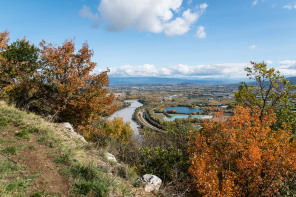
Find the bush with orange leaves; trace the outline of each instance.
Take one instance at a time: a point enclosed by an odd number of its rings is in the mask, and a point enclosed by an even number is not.
[[[283,130],[271,130],[270,127],[276,120],[276,116],[271,110],[261,123],[260,118],[260,111],[247,109],[237,106],[234,115],[225,122],[219,121],[214,121],[207,123],[202,131],[196,134],[189,144],[190,161],[191,165],[189,171],[192,177],[192,183],[199,194],[203,196],[273,196],[287,194],[296,187],[290,183],[295,182],[296,158],[296,147],[290,132]],[[222,113],[217,116],[222,116]]]

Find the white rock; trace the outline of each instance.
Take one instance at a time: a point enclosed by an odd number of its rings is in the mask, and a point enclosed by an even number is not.
[[[61,124],[62,126],[63,127],[68,130],[73,131],[71,132],[75,132],[73,127],[69,122],[65,122]]]
[[[82,142],[87,143],[87,142],[84,137],[79,134],[76,132],[71,124],[67,122],[65,122],[61,124],[62,127],[69,131],[70,138],[73,139],[80,139]]]
[[[162,183],[162,180],[158,177],[154,175],[149,174],[145,174],[144,176],[139,179],[144,185],[145,191],[147,192],[158,191]]]
[[[115,157],[115,156],[110,153],[106,152],[108,153],[105,153],[105,156],[108,161],[116,162],[117,164],[117,161]]]

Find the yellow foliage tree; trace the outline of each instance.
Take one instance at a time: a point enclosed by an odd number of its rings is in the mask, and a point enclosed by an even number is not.
[[[110,120],[106,123],[106,127],[105,129],[106,135],[110,136],[110,138],[116,141],[124,144],[130,142],[133,136],[133,131],[131,128],[129,123],[122,120],[124,119],[119,117],[117,118],[112,119],[114,120]]]

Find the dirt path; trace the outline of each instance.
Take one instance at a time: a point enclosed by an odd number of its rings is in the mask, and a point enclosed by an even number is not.
[[[15,155],[11,155],[5,156],[19,165],[26,166],[25,170],[21,173],[23,177],[24,176],[31,176],[32,178],[29,183],[30,185],[28,193],[32,194],[38,191],[45,191],[42,193],[53,195],[65,196],[69,196],[69,192],[70,188],[69,180],[66,176],[61,174],[61,170],[54,161],[55,159],[54,154],[57,153],[55,149],[46,146],[39,143],[38,140],[41,137],[37,134],[29,134],[30,139],[22,139],[15,136],[15,133],[21,131],[21,129],[12,125],[8,126],[10,127],[3,130],[1,130],[1,137],[4,143],[0,143],[2,147],[16,147],[19,152]]]

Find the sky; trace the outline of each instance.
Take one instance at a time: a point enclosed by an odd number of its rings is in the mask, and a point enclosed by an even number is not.
[[[86,40],[94,52],[93,61],[98,62],[94,72],[100,72],[110,68],[109,76],[139,76],[169,77],[188,78],[241,78],[245,76],[244,68],[250,65],[249,61],[260,62],[265,61],[269,66],[278,69],[285,76],[296,76],[296,0],[26,0],[1,0],[0,15],[0,31],[9,30],[11,42],[24,37],[37,46],[42,40],[60,45],[67,39],[74,39],[78,50]]]

